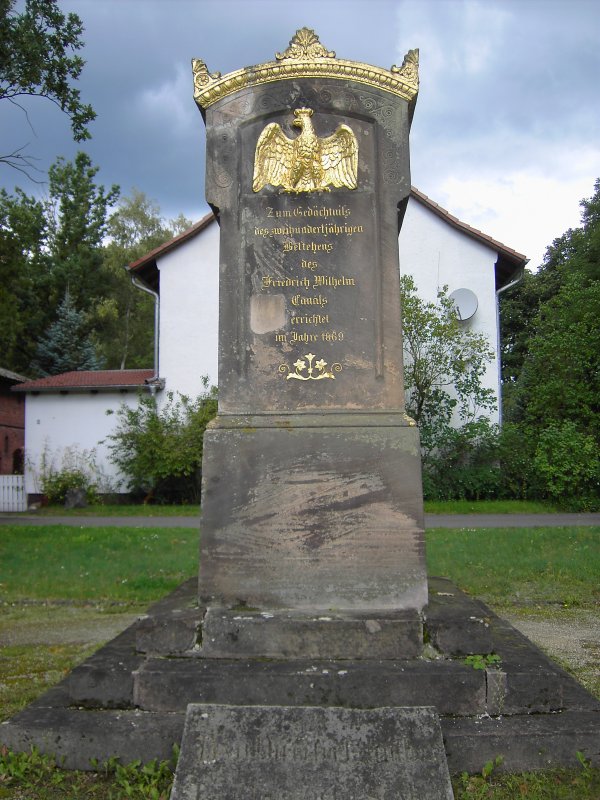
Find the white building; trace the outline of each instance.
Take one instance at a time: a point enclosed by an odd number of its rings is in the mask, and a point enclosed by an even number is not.
[[[159,404],[169,390],[194,397],[202,392],[204,375],[213,383],[217,382],[219,252],[219,227],[214,217],[209,215],[177,237],[130,265],[131,277],[137,285],[156,296],[158,326],[156,361],[153,370],[138,370],[68,373],[21,384],[14,390],[26,392],[25,450],[26,454],[26,491],[31,494],[40,491],[35,478],[44,452],[59,460],[65,449],[93,452],[97,462],[115,485],[121,480],[108,458],[106,436],[114,429],[115,417],[106,411],[116,411],[121,403],[136,403],[138,390],[155,392]],[[457,219],[413,187],[399,238],[401,272],[412,276],[423,300],[435,300],[439,287],[448,286],[449,291],[469,290],[458,294],[458,305],[467,308],[468,319],[464,323],[487,337],[495,355],[486,372],[485,383],[500,399],[500,366],[498,336],[498,294],[519,278],[527,258]]]

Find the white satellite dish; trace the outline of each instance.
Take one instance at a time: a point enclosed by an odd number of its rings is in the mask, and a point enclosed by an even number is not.
[[[478,306],[478,299],[474,292],[465,288],[459,288],[451,293],[449,296],[454,303],[457,315],[459,320],[464,321],[469,320],[476,313]]]

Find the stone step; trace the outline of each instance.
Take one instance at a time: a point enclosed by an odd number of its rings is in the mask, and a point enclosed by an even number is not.
[[[208,703],[242,705],[316,705],[367,708],[382,706],[412,706],[435,705],[441,714],[449,713],[460,715],[486,713],[486,674],[461,663],[448,661],[364,662],[225,660],[191,658],[187,659],[148,659],[134,675],[134,703],[139,708],[152,711],[184,711],[189,703]]]

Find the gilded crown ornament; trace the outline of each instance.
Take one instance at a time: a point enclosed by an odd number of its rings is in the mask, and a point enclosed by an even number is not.
[[[329,186],[351,189],[357,188],[358,145],[355,134],[349,126],[341,123],[330,137],[318,138],[312,123],[313,110],[309,108],[294,109],[293,125],[300,128],[300,135],[294,139],[288,138],[277,123],[268,124],[260,135],[256,146],[253,181],[253,191],[258,193],[265,185],[280,186],[287,192],[329,191]]]
[[[192,59],[194,79],[194,97],[200,108],[207,108],[214,103],[243,89],[282,80],[304,78],[323,78],[346,81],[353,80],[397,95],[410,102],[418,95],[418,50],[410,50],[405,57],[401,67],[394,66],[389,70],[354,61],[338,59],[335,53],[323,46],[314,30],[305,27],[298,30],[283,53],[276,53],[274,61],[242,69],[222,76],[218,73],[210,74],[207,65],[200,59]]]

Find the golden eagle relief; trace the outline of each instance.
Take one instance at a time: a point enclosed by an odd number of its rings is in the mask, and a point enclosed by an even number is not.
[[[258,193],[265,185],[280,186],[287,192],[329,191],[329,186],[353,189],[357,188],[358,144],[354,132],[346,124],[340,124],[331,136],[318,138],[311,120],[314,111],[309,108],[294,109],[295,118],[292,124],[300,129],[300,135],[294,139],[288,139],[277,122],[267,125],[261,134],[256,145],[253,181],[253,190]]]

